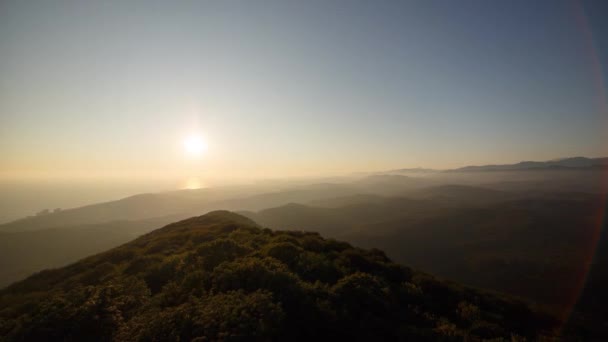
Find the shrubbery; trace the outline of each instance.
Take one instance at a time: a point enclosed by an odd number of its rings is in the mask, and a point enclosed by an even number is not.
[[[67,268],[42,272],[0,292],[0,334],[4,340],[27,341],[110,341],[122,341],[307,340],[312,338],[405,340],[468,339],[487,338],[510,340],[511,336],[537,338],[548,327],[523,304],[443,282],[393,263],[379,250],[360,250],[342,242],[322,239],[317,233],[277,231],[257,228],[253,222],[228,212],[216,212],[204,216],[172,224],[115,249],[83,260]]]

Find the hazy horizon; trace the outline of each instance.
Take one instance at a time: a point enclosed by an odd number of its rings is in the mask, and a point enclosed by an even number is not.
[[[606,25],[600,14],[604,4],[592,1],[512,1],[500,4],[475,1],[448,3],[438,1],[369,3],[267,1],[263,5],[246,2],[194,2],[162,3],[109,1],[105,2],[42,2],[4,1],[0,6],[0,113],[1,178],[8,181],[31,180],[144,180],[179,183],[195,177],[205,182],[268,178],[309,177],[410,167],[444,168],[579,156],[608,156],[604,142],[606,122]]]
[[[0,132],[0,223],[32,214],[44,209],[68,208],[145,193],[275,181],[306,181],[328,177],[341,177],[406,168],[448,169],[474,165],[507,164],[530,160],[543,161],[576,156],[607,157],[606,140],[606,25],[599,14],[604,7],[601,2],[540,1],[536,2],[514,1],[502,4],[467,1],[455,4],[438,1],[368,3],[356,0],[347,4],[329,1],[285,2],[179,2],[171,4],[135,1],[79,2],[64,1],[44,2],[3,1],[0,5]]]
[[[247,188],[255,188],[259,191],[279,191],[313,184],[332,183],[343,183],[364,178],[368,176],[389,174],[393,171],[415,169],[419,167],[395,167],[390,169],[329,174],[313,176],[285,177],[233,178],[206,179],[195,176],[180,178],[133,179],[128,177],[120,178],[58,178],[0,179],[0,224],[36,214],[44,210],[69,209],[102,202],[113,201],[140,194],[170,192],[180,190]],[[408,173],[400,174],[419,181],[429,178],[442,179],[450,183],[458,184],[465,180],[478,177],[469,175],[465,172],[455,176],[451,173],[442,173],[450,169],[433,169],[438,173]],[[521,174],[514,179],[525,179],[529,177],[526,172],[515,172]],[[597,183],[598,191],[603,191],[604,184]],[[559,179],[563,176],[553,175],[548,178]],[[485,182],[492,183],[488,179],[497,178],[490,176]],[[563,158],[555,158],[547,161],[556,161]],[[597,169],[598,174],[603,174],[603,170]],[[498,165],[505,165],[510,163],[498,163]],[[481,166],[479,165],[461,165],[465,166]],[[422,170],[430,170],[422,166]],[[500,174],[497,179],[505,176]]]

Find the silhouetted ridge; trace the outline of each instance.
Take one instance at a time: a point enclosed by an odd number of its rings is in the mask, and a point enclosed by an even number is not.
[[[524,161],[514,164],[493,165],[473,166],[468,166],[447,171],[452,172],[488,171],[507,171],[530,170],[541,170],[545,169],[549,170],[568,169],[586,169],[603,168],[608,167],[608,158],[596,158],[574,157],[539,162],[537,161]]]
[[[156,231],[149,233],[148,235],[158,234],[168,230],[177,229],[185,230],[190,229],[196,229],[220,225],[233,226],[235,227],[239,225],[244,226],[250,226],[254,227],[258,224],[250,219],[241,215],[225,210],[218,210],[216,211],[212,211],[204,215],[189,218],[168,225]]]

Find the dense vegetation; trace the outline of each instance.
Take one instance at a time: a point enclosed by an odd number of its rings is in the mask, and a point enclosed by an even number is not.
[[[591,257],[597,243],[598,213],[603,212],[601,196],[581,193],[559,193],[528,195],[513,199],[500,192],[483,191],[479,188],[455,186],[437,188],[437,197],[431,197],[431,189],[425,192],[427,199],[345,197],[313,205],[290,204],[253,213],[243,213],[266,228],[314,230],[325,236],[347,241],[359,247],[381,249],[394,260],[437,275],[476,287],[490,289],[523,297],[556,310],[569,309],[579,292],[581,279],[585,278],[585,265]],[[604,304],[608,299],[606,292],[599,289],[608,286],[608,250],[602,242],[596,252],[592,274],[583,297],[591,300],[580,301],[576,309],[608,321],[608,309]]]
[[[263,230],[247,218],[228,212],[213,212],[206,215],[171,224],[124,245],[60,269],[41,272],[0,292],[0,335],[5,340],[27,341],[80,340],[154,341],[183,340],[239,340],[255,338],[261,340],[306,340],[319,337],[340,339],[373,340],[459,340],[464,339],[533,340],[550,335],[554,321],[548,317],[531,311],[524,303],[437,280],[432,277],[393,263],[380,250],[361,250],[343,242],[323,239],[316,233]]]

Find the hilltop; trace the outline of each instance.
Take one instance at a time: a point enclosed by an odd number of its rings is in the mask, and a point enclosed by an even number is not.
[[[355,248],[347,243],[322,238],[318,233],[266,230],[245,217],[226,211],[215,212],[173,223],[142,236],[126,244],[59,269],[43,271],[0,291],[0,335],[5,340],[38,341],[93,340],[140,341],[181,340],[308,340],[312,338],[404,340],[470,339],[535,339],[548,335],[556,322],[550,317],[534,312],[522,302],[443,281],[394,263],[382,251]]]

